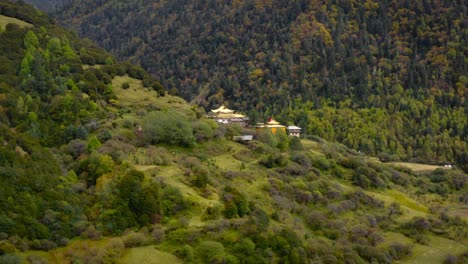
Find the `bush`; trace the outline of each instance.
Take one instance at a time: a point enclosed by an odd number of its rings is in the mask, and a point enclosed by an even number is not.
[[[223,211],[223,206],[216,204],[212,206],[207,208],[202,218],[203,221],[210,220],[215,220],[219,218],[222,215]]]
[[[49,240],[43,239],[41,240],[34,240],[31,245],[32,248],[34,249],[47,251],[49,250],[57,247],[57,244],[54,242]]]
[[[339,164],[346,168],[353,169],[355,169],[362,165],[362,162],[359,160],[355,158],[350,158],[346,157],[339,160]]]
[[[380,161],[385,162],[398,161],[399,159],[400,158],[396,155],[391,155],[387,153],[383,152],[382,152],[377,155],[377,156]]]
[[[261,160],[260,161],[259,163],[267,168],[279,167],[283,167],[287,165],[288,163],[288,159],[284,156],[278,153],[274,153],[276,154],[270,154],[266,157]]]
[[[152,112],[147,115],[143,121],[143,128],[146,141],[152,144],[160,143],[164,143],[172,145],[187,146],[192,146],[195,142],[192,128],[186,117],[174,112],[168,111],[169,112],[158,111],[156,112]]]
[[[15,246],[10,243],[11,242],[5,241],[0,241],[0,255],[7,254],[12,254],[18,251],[15,247]]]
[[[153,228],[152,235],[153,239],[158,243],[164,240],[165,236],[165,232],[164,229],[160,226],[156,226]]]
[[[147,240],[144,234],[136,232],[132,232],[130,233],[124,237],[123,238],[123,242],[127,248],[130,247],[135,247],[143,245]]]
[[[457,257],[453,255],[447,255],[444,260],[443,264],[456,264],[457,262]]]
[[[198,142],[210,139],[214,137],[214,132],[212,128],[207,122],[203,121],[200,120],[192,124],[192,128],[194,132],[195,137],[197,141]]]
[[[226,132],[225,130],[224,134],[225,138],[229,140],[232,140],[233,136],[237,136],[242,134],[242,127],[237,124],[232,124],[234,125],[225,126]],[[224,126],[220,126],[220,128],[224,127]]]
[[[317,160],[314,161],[313,166],[317,168],[322,170],[326,170],[330,169],[330,162],[325,158],[322,157]]]
[[[405,245],[398,242],[396,242],[390,245],[390,247],[389,252],[393,259],[397,259],[397,260],[401,259],[406,256],[410,255],[412,253],[411,246],[409,245]]]
[[[5,264],[21,264],[21,258],[18,256],[10,254],[6,254],[4,255],[0,255],[0,263]]]
[[[27,258],[28,262],[31,264],[46,264],[50,262],[46,259],[38,255],[29,255]]]
[[[89,226],[81,235],[82,236],[85,238],[96,240],[100,239],[102,235],[103,234],[99,231],[93,226]]]
[[[126,89],[130,88],[130,84],[128,82],[124,82],[121,86],[122,89]]]
[[[278,145],[278,140],[276,136],[268,129],[263,129],[259,134],[258,132],[257,137],[258,141],[259,141],[270,146],[271,147],[276,148]]]
[[[125,244],[123,242],[120,238],[114,238],[109,241],[109,242],[100,252],[103,256],[106,264],[107,263],[115,263],[120,257],[122,253],[125,248]]]
[[[193,248],[189,245],[185,244],[182,248],[177,250],[176,252],[177,256],[181,257],[183,259],[188,263],[192,262],[194,259],[194,252]]]
[[[186,206],[181,193],[179,189],[173,187],[167,186],[163,191],[162,193],[160,206],[161,208],[161,212],[163,216],[168,216],[173,215],[182,210],[185,209]]]
[[[202,241],[198,247],[197,249],[197,253],[200,259],[201,259],[203,263],[209,263],[214,257],[218,256],[222,256],[225,254],[225,250],[224,245],[220,243],[215,241]]]
[[[301,138],[295,137],[291,138],[291,139],[289,143],[289,146],[291,150],[303,150],[304,148],[300,139]]]

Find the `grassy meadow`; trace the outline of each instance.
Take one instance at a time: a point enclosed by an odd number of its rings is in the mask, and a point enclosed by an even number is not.
[[[0,27],[4,29],[6,25],[10,23],[19,25],[21,27],[32,27],[33,25],[24,21],[11,17],[6,16],[2,15],[0,15]]]

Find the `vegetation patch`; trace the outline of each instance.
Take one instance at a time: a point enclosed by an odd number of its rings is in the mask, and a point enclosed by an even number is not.
[[[443,263],[446,258],[450,255],[457,256],[466,253],[468,250],[467,246],[457,242],[444,238],[433,236],[429,236],[429,244],[427,245],[415,244],[413,248],[413,254],[409,257],[403,259],[401,263],[415,264],[438,263]]]
[[[443,166],[433,165],[431,165],[418,163],[402,162],[389,162],[385,164],[387,164],[393,166],[400,166],[408,168],[415,172],[431,172],[437,169],[449,169]]]
[[[138,247],[125,250],[125,251],[121,259],[117,261],[117,263],[128,264],[179,264],[184,263],[180,259],[173,255],[169,253],[156,249],[155,246],[146,246],[144,247]]]
[[[12,24],[16,24],[20,26],[21,27],[32,27],[33,25],[27,22],[20,20],[16,18],[10,17],[4,15],[0,15],[0,28],[5,29],[6,25],[11,23]]]

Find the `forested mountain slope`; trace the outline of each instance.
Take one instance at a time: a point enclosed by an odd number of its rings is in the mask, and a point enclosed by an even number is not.
[[[161,84],[140,68],[127,63],[118,63],[102,49],[55,25],[47,16],[27,5],[2,1],[0,8],[0,263],[139,263],[149,259],[159,263],[341,263],[391,263],[396,261],[425,263],[434,262],[465,263],[467,259],[466,205],[468,201],[467,175],[457,168],[449,168],[413,169],[384,163],[337,143],[328,142],[318,137],[313,140],[302,140],[266,130],[256,135],[256,140],[244,144],[232,141],[233,136],[255,132],[235,126],[222,126],[204,117],[204,111],[178,97],[167,94]]]
[[[27,3],[32,5],[35,7],[48,12],[51,12],[59,8],[66,3],[68,3],[72,1],[73,0],[17,0],[14,2],[18,2]]]
[[[280,121],[298,124],[309,134],[315,134],[330,140],[337,141],[370,154],[390,154],[403,159],[419,158],[426,161],[449,161],[467,165],[466,143],[468,132],[466,117],[467,77],[466,55],[467,39],[466,5],[464,1],[417,0],[413,1],[381,0],[355,1],[260,0],[238,1],[165,1],[79,0],[67,5],[56,14],[61,23],[72,26],[83,36],[89,37],[117,56],[139,63],[162,82],[169,89],[177,89],[183,97],[207,108],[226,102],[232,107],[249,113],[253,121],[275,115]]]

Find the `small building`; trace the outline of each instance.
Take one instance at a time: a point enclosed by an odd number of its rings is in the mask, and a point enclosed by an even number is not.
[[[236,141],[242,142],[251,141],[253,140],[253,135],[244,135],[240,136],[233,136],[233,140]]]
[[[234,110],[229,109],[223,105],[216,109],[212,109],[210,113],[208,114],[208,118],[214,119],[217,123],[224,124],[237,124],[241,126],[242,127],[246,127],[249,120],[247,116],[237,113],[236,114]]]
[[[268,129],[274,134],[275,134],[279,131],[284,131],[282,132],[286,133],[286,127],[278,122],[272,118],[270,118],[267,123],[258,123],[256,127],[257,132],[260,132],[266,129]]]
[[[288,126],[287,128],[289,136],[300,137],[301,131],[302,129],[300,127],[296,126]]]

